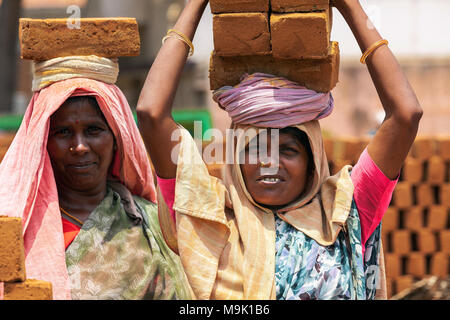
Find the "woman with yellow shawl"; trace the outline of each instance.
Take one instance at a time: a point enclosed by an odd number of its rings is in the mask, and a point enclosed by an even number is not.
[[[331,93],[316,93],[285,79],[263,74],[245,75],[238,86],[222,88],[214,93],[214,99],[231,116],[235,137],[228,140],[235,148],[233,163],[225,165],[223,181],[210,176],[193,140],[187,131],[176,124],[170,115],[174,96],[195,32],[208,1],[190,0],[160,51],[150,71],[138,104],[140,130],[155,167],[160,189],[159,215],[164,236],[171,249],[178,253],[192,289],[197,299],[371,299],[384,297],[382,246],[380,241],[381,219],[387,208],[404,160],[415,138],[422,111],[415,95],[391,51],[374,28],[368,28],[368,18],[358,0],[338,0],[333,3],[348,23],[365,55],[367,66],[386,113],[385,120],[354,168],[346,166],[336,176],[330,176],[318,120],[330,114],[333,108]],[[263,143],[255,146],[254,141],[266,141],[265,147],[272,150],[262,157]],[[270,136],[278,137],[278,139],[264,139]]]
[[[129,105],[121,90],[115,84],[119,70],[117,60],[92,56],[72,56],[35,63],[33,87],[34,94],[19,130],[0,166],[0,198],[1,214],[22,219],[24,237],[26,278],[49,281],[52,285],[54,299],[110,300],[163,299],[189,299],[191,295],[179,258],[171,251],[164,241],[158,221],[155,189],[150,163]]]

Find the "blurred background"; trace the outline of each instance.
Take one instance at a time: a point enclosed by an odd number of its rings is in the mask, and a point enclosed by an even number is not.
[[[419,281],[434,275],[444,280],[449,274],[450,235],[449,231],[450,187],[450,55],[450,0],[360,0],[381,35],[390,41],[390,47],[398,59],[413,87],[425,112],[420,125],[418,140],[409,157],[388,214],[383,232],[386,257],[389,297],[410,288]],[[161,39],[175,23],[184,6],[185,0],[0,0],[0,160],[2,159],[20,124],[24,112],[31,97],[32,63],[20,59],[17,34],[19,17],[36,18],[69,18],[68,6],[75,5],[81,9],[81,17],[134,17],[138,20],[141,38],[141,56],[120,59],[120,76],[117,84],[123,91],[131,107],[135,107],[147,73],[161,45]],[[339,13],[334,8],[332,40],[339,42],[341,51],[340,81],[333,91],[336,106],[333,115],[321,121],[331,170],[340,169],[344,163],[354,163],[370,137],[374,134],[384,118],[383,110],[366,68],[359,61],[361,52],[349,28]],[[175,101],[174,119],[187,126],[194,120],[203,120],[203,129],[216,128],[223,131],[231,125],[227,115],[212,101],[208,78],[209,58],[213,49],[212,16],[208,6],[194,40],[196,54],[187,63]]]

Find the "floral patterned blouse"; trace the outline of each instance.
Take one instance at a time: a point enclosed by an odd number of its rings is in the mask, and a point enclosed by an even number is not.
[[[364,259],[362,255],[361,236],[361,230],[358,213],[354,201],[347,222],[347,231],[341,231],[336,241],[333,245],[326,247],[319,245],[318,243],[279,218],[276,219],[276,268],[275,272],[277,300],[304,300],[321,299],[325,300],[374,299],[378,280],[379,267],[377,263],[380,249],[381,224],[367,241]]]

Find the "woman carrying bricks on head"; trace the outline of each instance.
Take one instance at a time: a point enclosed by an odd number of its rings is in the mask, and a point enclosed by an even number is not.
[[[55,58],[35,64],[33,87],[34,94],[19,130],[0,168],[0,207],[3,215],[23,218],[27,278],[49,281],[52,285],[54,299],[188,299],[192,296],[179,259],[169,248],[164,241],[158,221],[155,189],[150,163],[129,105],[123,93],[115,84],[119,70],[117,60],[90,55]]]
[[[226,164],[222,181],[210,176],[190,134],[175,123],[171,116],[172,103],[197,25],[207,4],[206,0],[191,0],[187,4],[177,23],[169,33],[150,71],[138,104],[139,127],[155,167],[163,201],[159,201],[160,221],[166,241],[179,255],[193,291],[198,299],[364,299],[385,298],[384,269],[380,236],[382,217],[388,206],[403,162],[415,138],[422,112],[415,95],[391,51],[375,29],[368,29],[367,17],[358,0],[339,0],[333,2],[351,28],[362,50],[367,56],[365,61],[386,112],[386,119],[354,168],[347,166],[334,176],[330,176],[318,120],[330,114],[333,107],[331,93],[318,93],[300,86],[286,79],[265,74],[246,75],[236,87],[224,87],[214,93],[214,100],[231,115],[233,129],[238,129],[232,142],[236,148],[232,164]],[[276,140],[266,139],[267,157],[261,157],[262,145],[252,141],[264,141],[263,132],[269,137],[279,129],[278,148],[271,148]],[[252,157],[257,160],[254,165],[248,160]]]

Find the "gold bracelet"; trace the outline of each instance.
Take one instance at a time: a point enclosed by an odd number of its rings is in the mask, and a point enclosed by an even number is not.
[[[169,29],[171,30],[168,30],[167,34],[162,40],[163,45],[165,41],[169,38],[175,38],[185,43],[189,48],[189,57],[193,55],[194,53],[194,46],[191,41],[187,36],[180,32],[174,29]]]
[[[360,60],[360,61],[362,64],[366,64],[366,60],[369,55],[375,51],[375,50],[383,45],[389,45],[389,43],[387,40],[383,39],[379,41],[378,41],[371,46],[366,51],[362,56]]]

